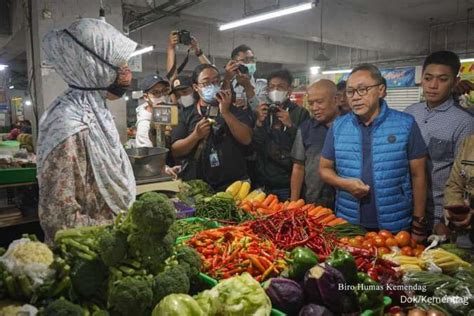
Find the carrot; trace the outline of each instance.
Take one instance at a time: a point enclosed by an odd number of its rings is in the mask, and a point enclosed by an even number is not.
[[[283,209],[288,209],[288,205],[290,204],[290,201],[285,201],[283,205]]]
[[[260,202],[255,200],[251,202],[253,206],[254,209],[257,209],[261,207],[264,207],[262,202]]]
[[[334,226],[342,224],[347,223],[347,221],[341,218],[337,218],[331,221],[332,222],[327,223],[327,226]]]
[[[324,208],[321,206],[315,206],[315,207],[310,209],[309,211],[308,209],[308,214],[309,216],[313,216],[317,214],[317,212],[318,212]]]
[[[326,215],[332,214],[333,213],[331,209],[327,208],[324,208],[319,211],[313,216],[311,216],[315,219],[317,219]]]
[[[262,264],[259,260],[257,256],[252,255],[248,255],[248,256],[252,263],[261,273],[265,273],[266,270]]]
[[[239,207],[249,213],[252,211],[252,206],[248,203],[245,203]]]
[[[269,194],[262,203],[263,206],[268,207],[273,200],[277,198],[277,196],[273,194]]]
[[[266,215],[270,213],[271,211],[267,208],[261,207],[257,209],[257,213],[261,215]]]
[[[279,203],[278,199],[274,199],[270,204],[268,207],[269,209],[274,210],[276,205]]]
[[[315,205],[311,204],[307,204],[303,206],[302,209],[304,211],[308,211]]]
[[[300,199],[296,201],[295,202],[293,206],[293,208],[300,208],[304,206],[305,204],[305,203],[304,199]]]
[[[318,222],[322,225],[326,225],[333,220],[337,218],[336,217],[334,214],[331,214],[327,216],[323,219]]]
[[[281,211],[283,208],[283,206],[284,204],[280,202],[281,203],[279,203],[275,206],[274,211],[277,212]]]

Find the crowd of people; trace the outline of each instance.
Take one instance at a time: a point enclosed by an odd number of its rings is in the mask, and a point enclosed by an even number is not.
[[[179,104],[179,122],[171,132],[169,149],[174,164],[182,166],[180,176],[183,180],[203,179],[218,191],[236,180],[249,179],[254,187],[260,187],[284,200],[304,198],[308,203],[315,203],[333,208],[338,216],[371,230],[386,229],[393,231],[410,230],[416,240],[424,240],[429,233],[469,227],[474,209],[474,116],[459,106],[454,90],[458,89],[460,61],[455,52],[439,51],[427,56],[423,65],[422,84],[424,101],[410,106],[403,112],[392,109],[386,101],[387,84],[376,65],[362,63],[352,70],[346,82],[337,83],[324,79],[308,85],[306,93],[309,110],[291,101],[293,77],[287,69],[274,70],[265,78],[255,78],[257,67],[255,53],[248,45],[240,45],[230,52],[230,59],[223,72],[210,63],[194,38],[189,48],[201,62],[189,77],[182,75],[176,67],[176,33],[172,32],[168,39],[167,76],[152,75],[142,80],[143,102],[137,109],[137,145],[145,147],[155,146],[151,121],[152,107],[162,104]],[[86,61],[107,75],[103,82],[92,82],[79,71],[75,79],[69,72],[63,75],[73,91],[58,100],[66,110],[71,110],[76,99],[87,100],[88,107],[103,110],[97,99],[120,97],[116,89],[97,88],[95,92],[91,87],[117,87],[127,76],[126,53],[107,55],[115,50],[122,52],[121,44],[132,45],[111,30],[93,24],[94,32],[84,29],[84,24],[91,28],[91,21],[74,23],[66,33],[53,33],[45,41],[51,49],[48,55],[57,68],[69,63],[54,56],[60,41],[66,41],[67,47],[81,46],[83,57],[74,61],[80,70]],[[83,160],[75,161],[72,165],[88,179],[102,177],[108,180],[91,186],[97,195],[104,196],[96,200],[97,217],[85,211],[80,201],[68,215],[72,222],[87,218],[100,221],[133,199],[129,166],[122,162],[123,152],[115,145],[106,145],[104,150],[111,151],[112,167],[99,162],[110,160],[103,157],[89,159],[93,170],[76,166]],[[116,137],[116,131],[100,127],[98,132],[89,132],[96,128],[86,123],[62,131],[62,143],[47,144],[49,155],[43,151],[40,160],[39,177],[43,195],[58,193],[44,187],[43,182],[51,182],[46,166],[52,163],[63,168],[72,162],[54,158],[56,151],[82,147],[94,155],[96,147]],[[55,131],[50,126],[42,131],[40,123],[40,146],[48,141],[47,133]],[[62,58],[75,58],[77,53],[67,50]],[[103,126],[109,124],[108,115],[99,117]],[[54,107],[42,120],[43,124],[54,114]],[[55,208],[42,201],[40,210]],[[108,200],[119,194],[123,197],[112,203]],[[58,203],[64,203],[65,194],[59,194]],[[97,73],[98,80],[105,75]]]

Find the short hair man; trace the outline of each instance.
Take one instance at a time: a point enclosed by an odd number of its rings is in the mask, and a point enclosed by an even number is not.
[[[265,79],[255,79],[254,75],[257,69],[255,56],[253,51],[248,45],[240,45],[231,51],[231,59],[226,66],[226,70],[223,87],[228,89],[230,86],[235,94],[235,101],[234,105],[238,107],[245,107],[250,106],[253,111],[262,101],[265,101],[265,95],[267,83]],[[245,71],[239,70],[244,66]]]
[[[257,119],[254,133],[253,142],[257,157],[256,171],[257,175],[257,182],[264,185],[266,190],[270,193],[276,194],[280,200],[287,200],[290,196],[290,177],[292,169],[291,151],[296,135],[298,129],[302,122],[309,118],[309,114],[307,110],[300,106],[291,102],[290,97],[292,90],[291,86],[293,79],[291,73],[287,70],[283,69],[272,72],[267,79],[268,85],[268,102],[260,104],[256,110]]]
[[[348,103],[347,98],[345,93],[346,87],[346,80],[342,80],[337,83],[337,105],[339,108],[341,114],[345,114],[351,111],[351,109]]]
[[[158,75],[149,75],[143,79],[142,84],[143,97],[146,102],[140,105],[136,108],[137,120],[136,125],[137,129],[136,136],[136,147],[153,147],[155,140],[153,136],[153,131],[151,128],[153,106],[159,104],[165,104],[170,102],[170,86],[167,80]]]
[[[313,117],[300,124],[291,153],[293,162],[293,167],[291,177],[291,200],[296,200],[303,196],[307,203],[315,203],[326,207],[333,208],[334,198],[334,191],[332,187],[324,183],[321,179],[318,172],[321,153],[326,135],[328,129],[340,113],[340,110],[337,104],[337,86],[330,80],[323,79],[314,83],[307,88],[307,98]]]
[[[323,180],[337,189],[336,206],[337,216],[370,229],[385,229],[395,232],[412,229],[414,239],[421,240],[425,238],[424,228],[417,222],[412,222],[412,217],[423,217],[425,212],[426,186],[425,172],[426,148],[421,138],[421,133],[412,116],[389,108],[383,98],[386,88],[383,84],[383,78],[378,68],[370,64],[362,64],[353,69],[347,81],[346,93],[352,112],[336,119],[327,134],[320,163],[320,174]]]
[[[422,135],[428,149],[429,157],[428,161],[429,189],[427,204],[427,219],[430,227],[441,231],[445,229],[442,219],[443,215],[443,193],[457,152],[461,143],[465,137],[474,133],[474,117],[468,112],[460,107],[451,94],[459,81],[458,75],[460,67],[459,57],[455,53],[448,51],[438,51],[428,56],[423,63],[422,83],[423,93],[426,101],[409,106],[405,111],[413,115],[421,130]]]

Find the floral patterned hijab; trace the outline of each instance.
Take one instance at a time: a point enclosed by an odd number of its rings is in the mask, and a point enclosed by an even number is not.
[[[92,167],[99,190],[109,207],[116,213],[121,210],[126,210],[135,199],[136,187],[132,167],[120,140],[119,135],[111,114],[106,105],[106,91],[96,90],[84,90],[69,88],[51,104],[41,118],[39,124],[38,155],[37,159],[38,173],[40,173],[43,164],[52,150],[69,137],[83,130],[89,130],[86,142],[89,162]],[[84,18],[72,23],[66,30],[54,30],[45,35],[43,42],[43,47],[47,60],[69,86],[92,88],[107,87],[114,83],[118,73],[115,67],[124,65],[135,50],[137,44],[118,31],[111,25],[101,20],[89,18]],[[95,55],[84,48],[81,44],[93,51]]]

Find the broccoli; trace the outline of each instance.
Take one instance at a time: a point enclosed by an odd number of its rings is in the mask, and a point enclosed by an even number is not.
[[[154,278],[153,295],[153,305],[157,304],[166,296],[173,293],[179,293],[188,294],[190,287],[190,281],[187,275],[185,268],[180,266],[173,266],[168,269],[160,273]]]
[[[167,235],[163,238],[161,238],[152,234],[147,234],[143,232],[132,232],[128,237],[128,241],[130,254],[134,256],[136,260],[140,261],[144,266],[147,269],[154,273],[156,273],[162,270],[164,266],[164,261],[173,254],[173,249],[175,240],[172,235]]]
[[[115,266],[125,259],[127,252],[127,239],[126,235],[119,231],[107,229],[102,232],[99,237],[98,246],[98,251],[103,262],[108,266]]]
[[[113,283],[113,284],[109,290],[108,304],[109,308],[121,315],[125,316],[136,315],[146,315],[146,311],[150,310],[153,299],[152,282],[146,278],[128,277],[124,278]]]
[[[75,261],[70,274],[72,286],[75,294],[76,294],[80,297],[88,299],[94,297],[105,283],[108,277],[108,272],[106,267],[100,260],[88,261],[80,259]]]
[[[83,316],[84,312],[83,308],[64,299],[58,299],[49,304],[44,311],[44,316]]]
[[[128,233],[134,230],[138,230],[142,232],[154,234],[156,236],[165,236],[176,218],[176,210],[172,202],[165,195],[152,192],[148,192],[133,204],[129,211],[125,219],[120,228]]]
[[[183,266],[186,270],[187,275],[191,279],[195,277],[199,274],[201,267],[201,259],[197,251],[190,247],[184,246],[177,249],[176,258],[178,261],[179,265]]]

